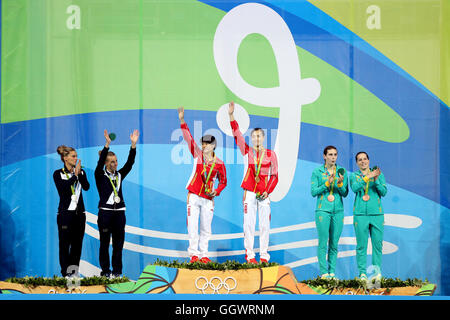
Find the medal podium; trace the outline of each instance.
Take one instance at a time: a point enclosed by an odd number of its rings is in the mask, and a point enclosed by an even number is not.
[[[402,296],[432,296],[436,288],[435,284],[426,283],[418,285],[384,288],[344,287],[336,283],[318,279],[314,281],[297,281],[290,267],[280,266],[259,267],[235,270],[213,270],[178,268],[173,268],[154,264],[146,266],[138,280],[107,285],[75,286],[68,288],[45,286],[31,286],[8,282],[0,282],[0,294],[57,294],[66,293],[153,294],[245,294],[259,294],[330,295],[379,295]]]

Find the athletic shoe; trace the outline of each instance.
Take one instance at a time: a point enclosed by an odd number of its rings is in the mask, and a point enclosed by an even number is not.
[[[247,263],[254,264],[258,264],[255,258],[251,258],[253,259],[247,260]]]
[[[268,263],[268,260],[261,258],[260,261],[260,263]]]
[[[360,281],[367,282],[368,280],[367,275],[363,273],[363,275],[362,273],[359,277]]]
[[[321,277],[321,279],[329,279],[330,277],[330,276],[327,272],[326,274],[322,274]]]
[[[334,280],[338,280],[335,275],[334,273],[330,273],[329,276],[329,278]]]
[[[211,260],[207,257],[202,257],[200,260],[200,262],[206,264],[211,262]]]
[[[199,260],[198,256],[195,256],[195,255],[191,257],[190,262],[191,263],[197,262]]]

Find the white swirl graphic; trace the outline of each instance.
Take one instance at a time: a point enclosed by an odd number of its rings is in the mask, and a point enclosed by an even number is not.
[[[279,107],[278,133],[276,139],[274,150],[278,157],[279,163],[278,170],[279,182],[271,195],[271,200],[275,202],[282,200],[286,195],[291,187],[297,164],[298,148],[291,148],[300,144],[301,109],[302,105],[311,103],[318,99],[321,89],[319,81],[314,78],[301,79],[299,59],[295,42],[287,25],[281,16],[269,7],[255,3],[247,3],[235,7],[224,16],[217,27],[214,39],[213,47],[215,64],[219,74],[224,83],[235,95],[248,102],[263,107]],[[243,40],[250,34],[260,34],[266,38],[271,45],[276,60],[278,71],[279,86],[270,88],[261,88],[250,85],[241,76],[238,66],[238,51]]]
[[[177,258],[188,258],[188,251],[158,248],[137,244],[126,241],[124,243],[124,249],[145,254],[159,256]],[[391,226],[399,228],[410,229],[418,228],[422,224],[422,220],[415,216],[399,214],[385,213],[385,226]],[[125,229],[126,233],[147,237],[160,239],[183,240],[188,240],[187,234],[163,232],[135,227],[126,225]],[[318,239],[310,239],[308,240],[296,241],[269,246],[269,251],[276,251],[303,248],[314,247],[318,246]],[[316,227],[314,221],[305,223],[293,225],[271,229],[270,234],[280,234],[294,231],[311,229]],[[97,225],[97,216],[86,211],[86,226],[85,233],[99,240],[99,235],[98,230],[92,227],[89,223]],[[246,250],[230,250],[228,251],[213,251],[209,252],[209,257],[224,257],[244,255]],[[287,263],[284,265],[293,268],[317,262],[317,256],[314,256]],[[211,237],[211,241],[218,240],[227,240],[243,238],[243,233],[232,233],[228,234],[216,234]],[[398,246],[387,241],[383,241],[383,255],[391,254],[399,250]],[[341,237],[339,241],[340,245],[356,245],[356,237]],[[356,250],[338,251],[338,258],[350,257],[356,255]],[[353,225],[353,216],[346,216],[344,219],[344,225]],[[369,238],[368,247],[368,254],[372,254],[372,248],[371,241]],[[259,249],[254,249],[257,254]],[[257,237],[260,232],[256,232]]]

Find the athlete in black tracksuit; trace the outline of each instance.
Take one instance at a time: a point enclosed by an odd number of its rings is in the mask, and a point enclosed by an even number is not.
[[[85,172],[81,167],[81,161],[77,162],[77,155],[75,149],[64,146],[60,146],[57,151],[61,156],[62,161],[65,162],[64,168],[54,171],[53,177],[60,199],[58,209],[57,219],[59,243],[59,259],[62,277],[69,276],[75,273],[78,274],[78,269],[81,255],[83,238],[84,238],[86,217],[82,193],[82,189],[87,191],[90,186]]]
[[[122,182],[131,170],[135,160],[136,152],[136,143],[140,133],[136,130],[129,136],[132,142],[127,161],[123,167],[117,171],[117,159],[114,153],[109,151],[109,145],[111,141],[105,129],[104,136],[105,134],[106,143],[101,153],[95,172],[95,179],[100,198],[98,207],[99,207],[98,219],[97,223],[100,236],[100,242],[99,259],[101,270],[101,276],[111,276],[110,266],[109,247],[110,240],[112,235],[112,245],[113,249],[112,256],[112,275],[116,277],[122,275],[122,252],[125,236],[125,223],[126,225],[125,209],[126,209],[122,191]]]

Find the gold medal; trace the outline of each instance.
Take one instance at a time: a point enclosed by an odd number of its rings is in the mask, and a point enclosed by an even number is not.
[[[260,179],[258,175],[255,179],[255,182],[258,183],[260,182]]]
[[[327,200],[330,202],[333,202],[335,199],[334,195],[331,194],[327,196]]]
[[[370,197],[368,194],[364,194],[366,195],[363,195],[362,199],[364,200],[362,201],[367,201],[371,198]]]

